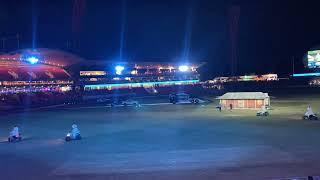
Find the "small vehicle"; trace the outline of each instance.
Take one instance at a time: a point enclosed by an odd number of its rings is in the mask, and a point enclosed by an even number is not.
[[[101,99],[97,99],[97,103],[103,103],[111,101],[109,100],[111,99],[103,98],[99,98]]]
[[[121,104],[125,106],[129,106],[127,105],[131,106],[140,107],[140,105],[138,101],[130,99],[128,99],[121,102]]]
[[[257,112],[256,116],[269,116],[269,112],[265,111],[261,111]]]
[[[304,119],[302,120],[318,120],[317,114],[312,114],[314,115],[310,115],[308,116],[304,115],[302,118]]]
[[[196,104],[203,103],[206,102],[198,98],[194,97],[190,97],[190,95],[186,93],[171,93],[169,96],[169,102],[175,104]]]
[[[220,111],[221,113],[222,109],[222,106],[220,104],[216,106],[216,109]]]
[[[256,116],[268,116],[269,114],[268,109],[267,111],[268,107],[269,106],[263,105],[259,111],[257,112]]]
[[[201,102],[202,101],[198,98],[190,98],[189,101],[190,99],[191,103],[197,104]]]
[[[18,142],[22,140],[22,137],[20,133],[18,137],[13,136],[9,136],[8,138],[8,142]]]
[[[82,138],[80,134],[78,134],[74,137],[72,136],[70,132],[68,133],[67,134],[65,138],[65,142],[66,140],[67,142],[73,140],[81,140]]]

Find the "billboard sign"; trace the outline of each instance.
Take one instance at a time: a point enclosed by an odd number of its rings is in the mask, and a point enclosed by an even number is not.
[[[320,68],[320,50],[311,50],[313,51],[308,51],[308,68]]]

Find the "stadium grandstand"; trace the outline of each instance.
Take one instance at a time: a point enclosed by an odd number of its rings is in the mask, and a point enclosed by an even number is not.
[[[197,69],[205,63],[193,64],[195,63],[174,63],[152,62],[141,62],[134,63],[124,62],[120,63],[108,62],[99,62],[96,62],[94,66],[83,66],[79,74],[79,79],[78,83],[84,91],[85,96],[96,95],[107,95],[114,96],[120,94],[134,94],[138,95],[157,94],[168,94],[178,88],[179,89],[183,88],[186,92],[188,88],[193,88],[199,85],[200,81],[200,76]]]
[[[66,68],[74,64],[79,63],[82,59],[72,54],[57,50],[43,49],[26,49],[4,54],[0,54],[0,93],[1,103],[17,104],[21,104],[24,100],[22,99],[28,99],[28,104],[42,104],[54,99],[54,100],[63,99],[62,96],[67,92],[71,90],[74,84],[74,80],[67,71]]]
[[[158,94],[168,94],[173,91],[184,91],[193,90],[200,86],[200,76],[197,69],[205,63],[196,64],[192,63],[174,63],[152,62],[139,62],[135,63],[125,62],[116,62],[85,60],[73,54],[58,50],[39,48],[41,49],[24,49],[0,55],[0,106],[4,104],[22,105],[26,103],[39,105],[48,104],[56,104],[60,103],[80,101],[88,97],[92,97],[96,98],[102,96],[106,97],[115,96],[123,96],[127,94],[143,95]]]

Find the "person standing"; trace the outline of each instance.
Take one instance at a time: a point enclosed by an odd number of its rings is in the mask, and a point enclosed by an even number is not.
[[[220,113],[222,110],[222,106],[220,102],[217,107],[217,108],[219,111]]]

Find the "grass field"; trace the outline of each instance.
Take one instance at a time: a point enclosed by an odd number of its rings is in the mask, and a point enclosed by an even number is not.
[[[0,123],[0,162],[1,179],[113,179],[275,179],[285,177],[296,177],[310,175],[320,175],[320,122],[312,122],[300,120],[307,106],[311,104],[315,112],[320,110],[319,96],[299,96],[282,98],[277,96],[272,99],[271,105],[273,110],[270,117],[255,117],[255,111],[245,110],[224,111],[220,113],[216,111],[214,103],[203,106],[199,105],[160,105],[144,106],[140,108],[126,107],[113,108],[97,107],[68,107],[56,109],[46,109],[2,115]],[[72,123],[78,123],[84,140],[65,143],[63,139],[65,135],[70,129]],[[19,125],[25,140],[18,143],[7,143],[6,139],[9,131],[15,123]]]

